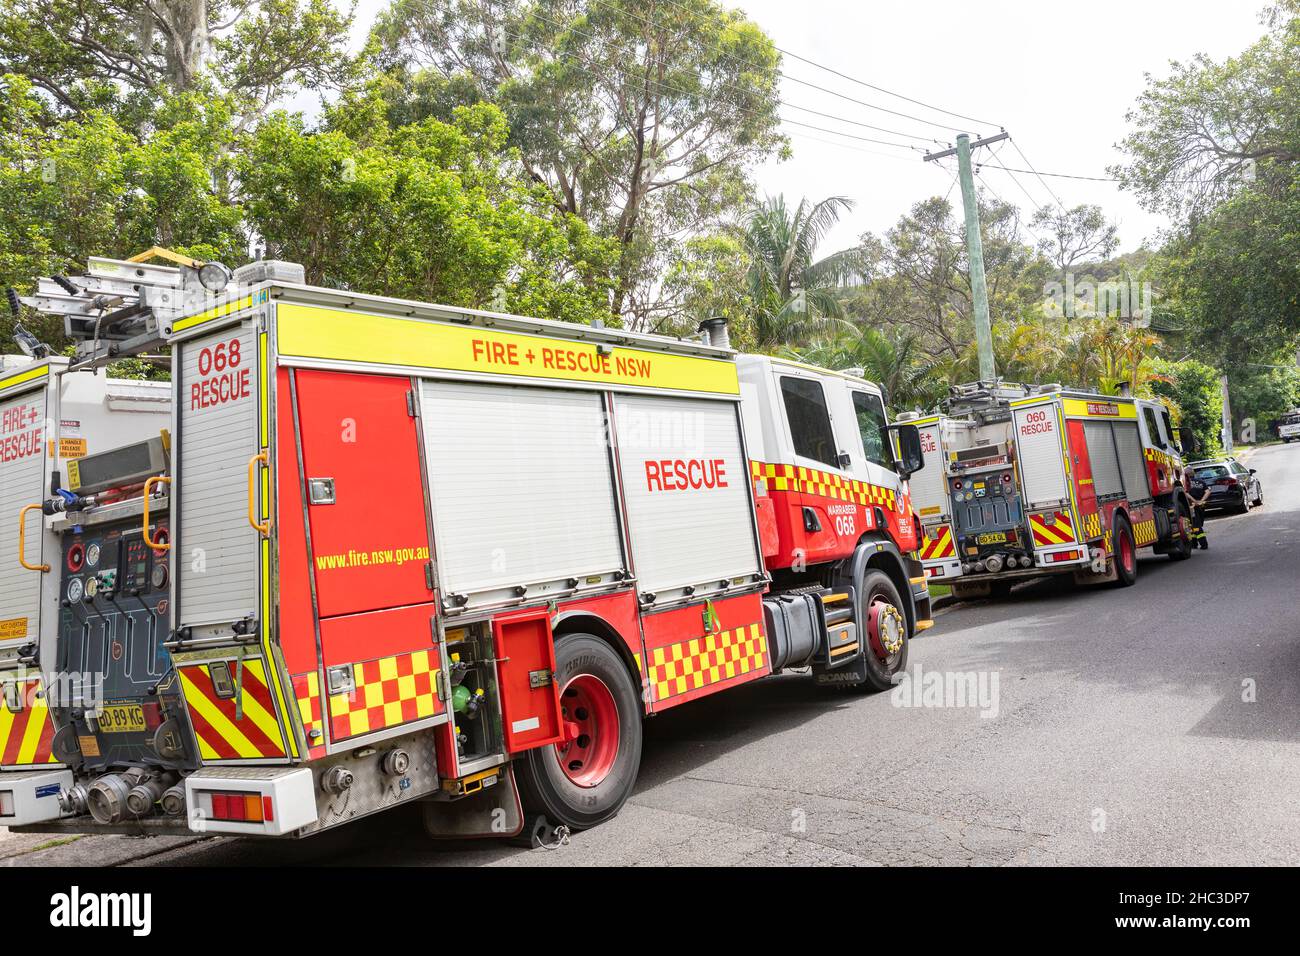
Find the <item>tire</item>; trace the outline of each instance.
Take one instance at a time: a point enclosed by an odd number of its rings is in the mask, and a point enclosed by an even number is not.
[[[1193,547],[1189,532],[1191,521],[1190,511],[1184,499],[1178,498],[1177,511],[1179,526],[1171,532],[1171,542],[1167,554],[1170,559],[1176,561],[1186,560],[1192,555]]]
[[[608,643],[593,635],[577,633],[561,637],[556,644],[556,673],[566,725],[590,732],[562,745],[533,748],[515,762],[521,799],[528,814],[544,814],[552,823],[580,831],[614,818],[632,791],[638,773],[642,747],[643,713],[640,693],[621,657]],[[616,738],[611,742],[607,728],[603,736],[598,730],[612,718],[616,718]],[[584,748],[580,746],[585,737],[589,744]]]
[[[1257,486],[1257,487],[1257,493],[1252,503],[1256,507],[1263,507],[1262,485]]]
[[[1115,552],[1113,558],[1116,571],[1115,587],[1129,587],[1137,582],[1137,562],[1135,540],[1130,523],[1123,515],[1117,515],[1114,524],[1114,538]]]
[[[882,660],[872,639],[867,634],[867,646],[865,650],[867,679],[863,682],[852,686],[854,690],[869,692],[889,690],[893,687],[892,677],[906,668],[910,638],[905,607],[893,582],[883,571],[869,568],[864,574],[860,587],[862,619],[869,629],[871,606],[879,600],[892,607],[903,617],[902,647]]]

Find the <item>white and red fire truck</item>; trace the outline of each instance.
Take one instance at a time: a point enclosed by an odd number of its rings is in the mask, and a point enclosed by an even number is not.
[[[46,591],[38,664],[51,684],[71,671],[104,679],[96,694],[79,685],[49,702],[54,735],[42,765],[0,772],[8,824],[45,830],[305,835],[418,799],[432,835],[532,834],[535,821],[581,829],[616,814],[637,778],[643,717],[792,668],[807,667],[820,684],[883,690],[906,662],[909,636],[932,624],[906,478],[922,464],[916,428],[887,425],[879,388],[859,378],[731,351],[720,323],[705,323],[707,340],[683,340],[310,287],[291,263],[256,262],[231,274],[214,264],[186,263],[175,269],[98,259],[68,294],[48,289],[27,303],[64,314],[84,365],[164,342],[173,356],[171,441],[144,440],[81,461],[77,482],[43,493],[23,485],[22,508],[45,501],[43,551],[17,568]],[[16,534],[18,498],[2,521],[6,534]]]
[[[1180,561],[1190,555],[1190,510],[1180,482],[1182,462],[1167,409],[1156,401],[1063,390],[1059,386],[1029,387],[996,382],[954,387],[943,414],[910,418],[918,427],[926,466],[911,482],[913,502],[924,531],[919,553],[928,578],[951,583],[958,597],[1007,591],[1018,579],[1068,571],[1081,581],[1112,580],[1127,586],[1136,580],[1138,551],[1146,547]]]

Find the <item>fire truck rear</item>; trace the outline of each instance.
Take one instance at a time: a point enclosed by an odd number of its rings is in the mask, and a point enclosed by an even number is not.
[[[932,623],[906,478],[922,464],[916,428],[887,424],[879,389],[863,379],[732,352],[723,326],[708,323],[707,340],[679,340],[304,286],[300,266],[260,261],[230,274],[212,264],[182,263],[176,275],[141,283],[140,302],[119,307],[122,323],[97,320],[85,361],[102,359],[107,343],[146,342],[150,325],[173,359],[171,441],[138,484],[139,450],[94,462],[98,479],[122,485],[111,502],[72,492],[46,504],[62,537],[62,563],[26,573],[82,589],[40,657],[41,670],[56,673],[102,630],[125,659],[163,665],[109,700],[72,699],[50,710],[63,764],[54,801],[27,800],[9,822],[41,830],[307,835],[398,804],[419,801],[431,835],[536,834],[592,826],[617,813],[637,778],[643,717],[792,668],[808,668],[819,684],[883,690],[906,662],[909,637]],[[97,535],[119,541],[117,574],[85,597],[88,569],[67,556]],[[15,774],[0,775],[0,790],[52,792]],[[167,627],[150,631],[131,608],[159,596],[150,609]]]
[[[928,578],[950,580],[958,597],[1005,592],[1019,579],[1068,571],[1081,581],[1111,580],[1127,586],[1137,579],[1136,553],[1145,547],[1179,560],[1190,555],[1190,509],[1178,480],[1182,462],[1167,410],[1159,402],[1062,390],[1059,386],[1030,387],[1006,384],[955,386],[942,415],[916,419],[928,468],[914,483],[914,502],[924,529],[920,553]]]

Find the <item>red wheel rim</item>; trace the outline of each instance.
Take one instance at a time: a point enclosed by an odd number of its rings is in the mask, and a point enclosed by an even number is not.
[[[1134,550],[1133,543],[1130,536],[1126,533],[1121,533],[1120,547],[1121,561],[1126,571],[1132,571],[1134,566]]]
[[[563,773],[574,784],[587,788],[598,786],[608,775],[614,766],[619,744],[619,723],[617,707],[612,694],[605,683],[593,675],[585,674],[573,677],[561,691],[561,705],[565,740],[555,747],[556,755]]]

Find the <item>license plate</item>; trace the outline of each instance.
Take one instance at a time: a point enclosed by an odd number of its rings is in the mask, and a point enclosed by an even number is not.
[[[106,704],[102,709],[98,722],[100,731],[108,733],[124,733],[143,732],[146,728],[142,707],[138,704]]]
[[[1004,543],[1008,540],[1005,533],[997,532],[999,533],[988,533],[977,535],[977,543],[981,545],[986,545]]]

